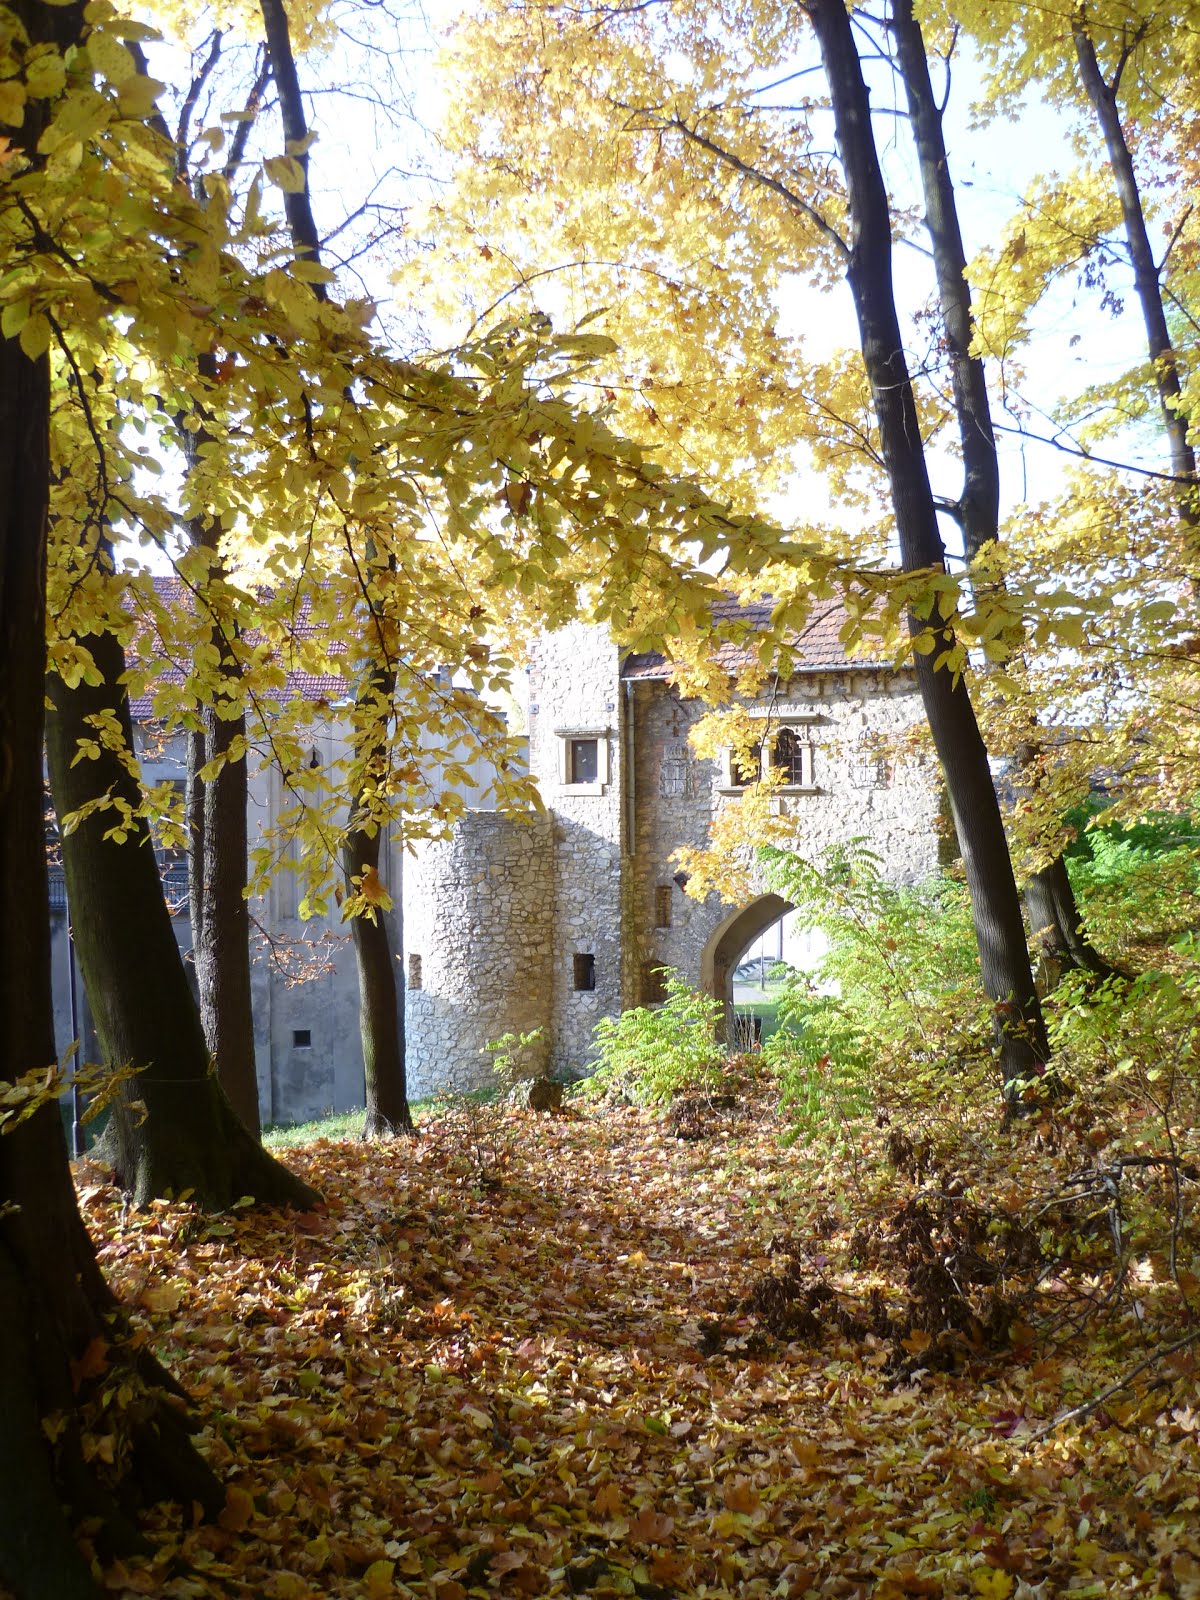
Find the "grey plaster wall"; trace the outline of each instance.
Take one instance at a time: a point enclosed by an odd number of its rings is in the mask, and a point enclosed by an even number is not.
[[[492,812],[472,812],[461,818],[451,839],[424,844],[405,863],[405,990],[409,1094],[417,1098],[448,1090],[461,1091],[496,1085],[491,1058],[483,1047],[507,1032],[544,1031],[527,1064],[532,1071],[544,1070],[548,1057],[555,947],[550,819],[542,813],[511,817]]]

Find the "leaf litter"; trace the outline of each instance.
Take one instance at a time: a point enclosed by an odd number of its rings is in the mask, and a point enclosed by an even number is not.
[[[327,1200],[304,1215],[239,1208],[213,1219],[177,1202],[134,1213],[85,1167],[81,1199],[107,1275],[146,1340],[193,1396],[202,1447],[229,1487],[216,1525],[151,1524],[152,1558],[109,1565],[105,1582],[119,1596],[463,1600],[476,1596],[798,1597],[1200,1595],[1200,1406],[1193,1346],[1185,1346],[1077,1421],[1055,1422],[1190,1325],[1187,1299],[1152,1258],[1124,1277],[1120,1302],[1106,1317],[1074,1315],[1104,1299],[1101,1269],[1055,1255],[1011,1197],[1032,1193],[1038,1160],[1030,1133],[1018,1129],[971,1183],[911,1159],[883,1129],[865,1134],[850,1186],[844,1158],[784,1144],[777,1112],[765,1103],[713,1115],[702,1135],[635,1107],[555,1117],[463,1105],[425,1123],[419,1141],[319,1143],[289,1152],[289,1161]]]

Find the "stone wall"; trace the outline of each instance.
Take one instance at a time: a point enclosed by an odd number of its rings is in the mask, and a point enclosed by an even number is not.
[[[622,784],[626,776],[622,748],[622,707],[618,652],[604,628],[576,624],[539,640],[532,655],[529,714],[530,766],[553,822],[552,952],[547,976],[551,1003],[552,1046],[548,1065],[561,1076],[577,1076],[592,1059],[591,1034],[599,1017],[617,1014],[622,1006]],[[595,740],[596,775],[593,781],[575,781],[580,775],[571,769],[572,742]]]
[[[810,748],[805,784],[781,793],[774,804],[794,822],[795,847],[806,856],[815,857],[830,846],[862,834],[894,882],[914,883],[938,870],[940,791],[933,754],[890,752],[877,741],[903,734],[924,715],[913,676],[889,671],[864,670],[851,673],[813,673],[793,680],[782,694],[758,706],[766,730],[790,725]],[[675,882],[671,853],[681,845],[704,846],[713,814],[738,798],[726,762],[696,759],[688,742],[689,729],[705,713],[702,705],[682,701],[666,682],[642,680],[634,688],[635,785],[633,831],[636,842],[635,880],[630,899],[629,944],[636,947],[639,970],[661,965],[677,968],[693,984],[705,979],[704,954],[717,932],[729,923],[733,909],[712,895],[703,904],[690,899]]]
[[[404,969],[409,1095],[413,1098],[491,1086],[496,1082],[485,1046],[505,1033],[543,1029],[543,1039],[528,1063],[536,1071],[545,1067],[549,1042],[554,941],[550,818],[541,814],[511,817],[493,812],[469,812],[457,824],[452,839],[422,845],[404,866],[405,942]]]

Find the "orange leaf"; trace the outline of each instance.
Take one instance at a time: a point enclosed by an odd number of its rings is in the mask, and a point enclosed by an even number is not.
[[[725,1484],[723,1496],[727,1508],[732,1512],[746,1514],[750,1513],[757,1509],[761,1502],[761,1498],[757,1490],[747,1479],[738,1477]]]
[[[90,1342],[78,1360],[70,1362],[70,1367],[73,1390],[77,1393],[85,1380],[98,1378],[106,1371],[108,1364],[107,1354],[108,1344],[101,1336],[96,1336]]]
[[[658,1513],[649,1508],[644,1508],[630,1523],[628,1536],[633,1542],[652,1543],[660,1543],[669,1538],[674,1528],[674,1522],[671,1517]]]

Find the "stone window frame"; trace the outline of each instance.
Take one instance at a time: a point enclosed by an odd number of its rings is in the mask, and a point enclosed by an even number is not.
[[[776,792],[784,794],[813,794],[821,792],[815,773],[817,745],[812,733],[822,719],[818,713],[791,713],[762,720],[771,724],[769,731],[764,730],[764,737],[751,746],[750,757],[757,762],[757,776],[745,782],[734,749],[728,748],[725,752],[723,781],[720,787],[722,793],[741,794],[753,783],[762,780],[764,754],[769,764],[775,740],[785,730],[804,736],[801,740],[802,777],[806,782],[781,784]]]
[[[611,729],[607,727],[572,726],[555,729],[558,757],[558,778],[560,790],[569,795],[604,795],[611,780],[610,747]],[[597,777],[593,782],[575,783],[570,780],[573,742],[595,740],[597,748]]]

